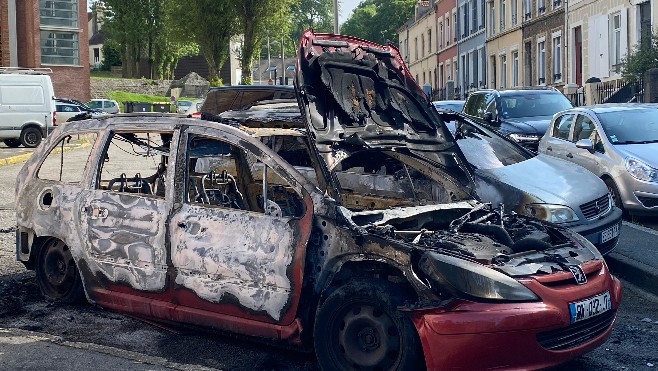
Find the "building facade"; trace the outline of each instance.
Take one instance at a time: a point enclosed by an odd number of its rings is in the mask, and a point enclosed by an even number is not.
[[[497,89],[515,87],[523,85],[522,74],[522,63],[524,55],[522,45],[522,25],[524,17],[522,6],[524,0],[495,0],[487,2],[486,17],[488,21],[486,26],[487,40],[486,44],[488,77],[487,87]]]
[[[455,27],[457,16],[456,0],[438,0],[435,4],[435,8],[437,28],[437,63],[436,84],[438,93],[435,99],[451,99],[455,97],[446,92],[445,87],[448,81],[456,82],[457,74],[457,54],[458,50],[457,45],[457,32]]]
[[[90,98],[89,58],[87,20],[87,0],[0,0],[0,67],[51,68],[53,72],[51,76],[56,96],[73,98],[85,101]]]
[[[420,86],[428,86],[430,90],[435,89],[437,84],[435,77],[437,69],[436,56],[437,49],[436,38],[436,18],[434,6],[434,1],[419,1],[416,6],[414,16],[399,29],[399,44],[402,55],[412,75]]]
[[[564,86],[566,82],[565,65],[564,61],[565,29],[564,0],[524,0],[526,4],[523,25],[523,42],[524,58],[523,62],[524,76],[524,85],[530,86],[540,85],[538,86],[548,85],[559,87]],[[527,15],[530,10],[530,16]]]
[[[486,86],[486,30],[485,7],[485,0],[457,0],[457,39],[458,47],[457,56],[458,82],[457,84],[460,97],[464,98],[468,91]]]

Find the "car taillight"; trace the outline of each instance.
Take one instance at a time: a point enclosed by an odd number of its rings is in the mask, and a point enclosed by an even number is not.
[[[53,126],[57,126],[56,113],[56,111],[54,111],[52,115],[52,122]]]

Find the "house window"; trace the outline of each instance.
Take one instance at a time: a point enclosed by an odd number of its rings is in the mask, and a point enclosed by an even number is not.
[[[480,5],[480,10],[479,8],[480,14],[480,19],[479,28],[482,29],[485,27],[485,0],[481,0]]]
[[[553,0],[553,9],[555,9],[559,8],[562,4],[562,0]]]
[[[76,65],[80,65],[79,24],[78,0],[39,0],[40,43],[41,55],[41,63],[46,64]]]
[[[514,51],[512,54],[512,86],[515,87],[519,85],[519,81],[518,77],[519,73],[519,55],[518,51]]]
[[[40,33],[41,55],[41,59],[42,63],[47,64],[78,65],[80,64],[79,55],[79,48],[78,33],[73,32],[55,31],[47,31],[42,30]]]
[[[451,35],[450,20],[450,16],[451,15],[447,14],[445,20],[445,24],[446,28],[445,29],[445,44],[446,46],[450,45]]]
[[[474,88],[478,88],[479,87],[478,64],[479,59],[478,58],[478,51],[473,51],[471,54],[472,71],[471,75],[472,75],[473,86]]]
[[[61,27],[78,28],[79,13],[77,0],[39,0],[39,6],[40,22],[41,26],[50,26]]]
[[[531,18],[531,0],[523,0],[524,2],[524,19],[527,20]]]
[[[501,70],[500,75],[501,79],[501,88],[506,88],[507,86],[507,64],[506,55],[501,55],[500,58],[500,66]]]
[[[511,26],[515,26],[517,23],[517,0],[511,0]]]
[[[418,39],[416,38],[415,37],[414,42],[415,56],[415,60],[418,60]]]
[[[611,15],[610,33],[611,31],[610,40],[610,60],[611,70],[618,73],[621,62],[621,13],[619,12]]]
[[[561,40],[561,36],[553,36],[553,58],[552,56],[553,63],[553,81],[558,82],[562,80],[561,71],[562,73],[562,66],[561,47],[562,49]]]
[[[496,33],[495,28],[495,11],[494,2],[492,2],[489,4],[490,10],[489,9],[490,19],[490,23],[489,27],[490,31],[490,35],[494,35]]]
[[[424,34],[421,34],[421,58],[425,56],[425,39]]]
[[[506,1],[504,0],[500,0],[500,29],[501,33],[505,28],[506,10]]]
[[[546,10],[545,5],[545,0],[537,0],[537,15],[541,15],[545,13]]]
[[[482,88],[484,85],[486,81],[486,71],[485,73],[486,65],[486,57],[484,53],[484,50],[485,49],[481,48],[477,50],[479,68],[478,75],[478,88]]]
[[[457,12],[453,10],[453,39],[456,43],[457,39],[457,33],[458,23]]]
[[[439,49],[442,49],[444,45],[444,37],[443,22],[441,21],[440,20],[438,25],[439,35]]]
[[[538,84],[543,86],[546,82],[545,77],[545,41],[543,40],[539,42],[538,43],[537,59],[538,61]]]
[[[428,52],[431,53],[432,53],[432,38],[431,29],[429,29],[428,32]]]
[[[473,33],[477,31],[478,29],[478,22],[477,11],[478,6],[476,2],[476,0],[472,0],[471,5],[471,32]]]

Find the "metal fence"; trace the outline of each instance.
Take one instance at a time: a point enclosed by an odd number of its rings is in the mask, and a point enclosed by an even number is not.
[[[622,80],[622,79],[601,83],[596,87],[596,93],[598,96],[598,102],[605,103],[625,103],[636,102],[641,103],[643,102],[644,88],[644,82],[642,76],[637,79],[632,81]]]

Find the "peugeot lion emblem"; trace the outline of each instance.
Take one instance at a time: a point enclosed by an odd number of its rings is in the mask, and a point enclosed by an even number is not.
[[[580,266],[576,265],[568,265],[569,269],[573,275],[575,280],[577,284],[581,285],[587,283],[587,278],[584,272]]]

